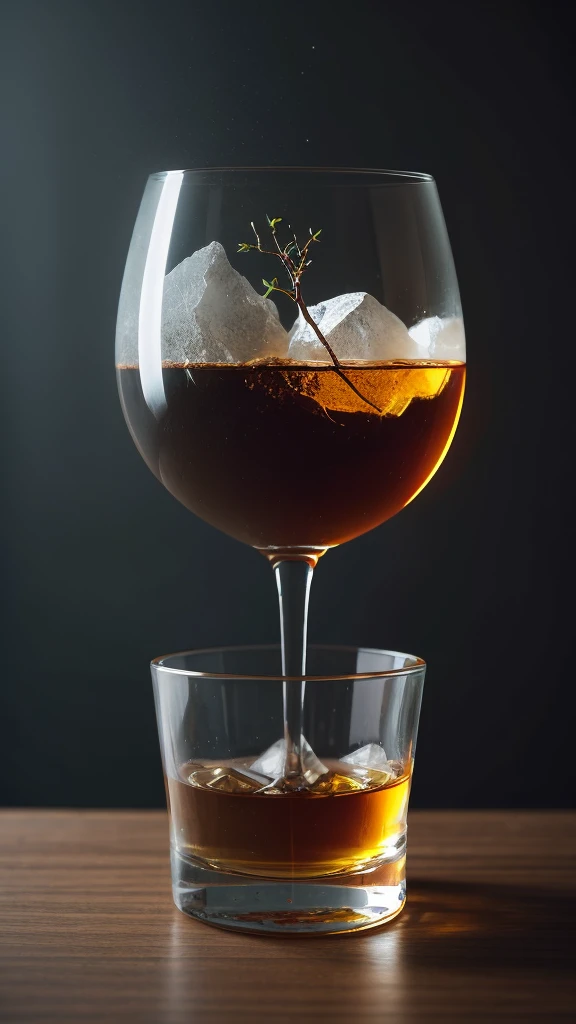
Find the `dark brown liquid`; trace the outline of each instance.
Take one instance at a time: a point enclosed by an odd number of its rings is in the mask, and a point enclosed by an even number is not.
[[[319,793],[299,792],[276,795],[219,791],[185,782],[197,765],[188,763],[180,768],[181,780],[167,778],[167,793],[172,822],[173,841],[179,853],[203,861],[218,869],[273,878],[302,878],[356,871],[379,862],[390,862],[390,872],[385,884],[397,884],[404,872],[404,839],[411,776],[406,772],[384,785],[375,785],[353,791]],[[338,763],[325,762],[337,770]]]
[[[134,367],[120,367],[118,373],[122,403],[132,434],[148,465],[173,495],[200,517],[234,537],[258,548],[324,548],[345,542],[386,521],[409,502],[433,474],[448,447],[458,419],[465,379],[464,364],[428,364],[351,365],[343,369],[356,388],[382,411],[376,414],[329,366],[315,368],[286,364],[163,366],[161,373],[165,399],[155,417],[144,399],[140,371]]]

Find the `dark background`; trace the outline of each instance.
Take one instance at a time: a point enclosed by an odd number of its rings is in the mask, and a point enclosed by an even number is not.
[[[571,576],[568,510],[562,495],[569,482],[574,402],[567,356],[573,344],[574,224],[570,154],[571,117],[569,4],[365,3],[267,3],[21,0],[3,4],[2,248],[3,390],[3,648],[1,682],[0,800],[9,805],[155,806],[164,802],[147,661],[154,655],[186,647],[277,639],[273,574],[260,556],[197,520],[166,493],[141,461],[124,426],[115,390],[113,345],[116,305],[131,230],[147,173],[157,169],[218,164],[291,164],[376,166],[428,171],[436,177],[455,254],[467,324],[470,376],[462,423],[447,461],[423,494],[394,521],[327,556],[319,565],[312,593],[310,639],[394,647],[418,653],[429,661],[413,802],[420,806],[561,806],[570,803],[574,776]]]

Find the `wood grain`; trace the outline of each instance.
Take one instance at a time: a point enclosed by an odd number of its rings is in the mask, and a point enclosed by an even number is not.
[[[46,1024],[261,1024],[416,1022],[516,1022],[576,1020],[573,935],[576,905],[576,815],[569,812],[411,812],[408,903],[404,913],[390,925],[355,936],[297,939],[256,937],[223,932],[185,918],[172,906],[169,885],[166,815],[160,812],[50,811],[0,811],[0,1021]]]

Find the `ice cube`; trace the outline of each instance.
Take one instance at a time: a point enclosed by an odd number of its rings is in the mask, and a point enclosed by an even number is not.
[[[418,346],[421,351],[420,359],[465,361],[466,357],[464,324],[461,317],[447,317],[443,318],[436,316],[423,319],[409,329],[409,335]]]
[[[246,279],[231,266],[221,243],[214,241],[177,265],[165,278],[162,314],[162,359],[177,363],[242,363],[261,357],[285,357],[288,349],[288,335],[280,322],[275,304],[257,293]]]
[[[384,748],[379,744],[372,742],[341,758],[342,762],[366,767],[379,769],[385,771],[392,771]]]
[[[284,768],[286,745],[284,739],[280,739],[273,744],[251,764],[251,770],[271,776],[273,778],[278,778],[283,774]]]
[[[364,788],[372,788],[384,785],[401,774],[396,768],[397,762],[392,762],[387,758],[385,750],[380,744],[370,743],[341,758],[341,762],[353,766],[355,777],[359,777],[359,773],[363,773]]]
[[[332,770],[321,776],[309,789],[312,793],[326,795],[335,795],[377,788],[385,785],[396,776],[389,764],[387,771],[381,768],[367,767],[350,764],[346,765],[340,762],[336,770]]]
[[[407,360],[421,358],[419,345],[411,337],[401,320],[372,296],[364,292],[344,294],[309,307],[309,313],[332,348],[339,361],[360,360],[375,362],[394,360]],[[316,361],[331,362],[329,354],[301,313],[290,331],[289,357],[299,361]]]
[[[356,773],[351,770],[349,773],[344,774],[340,772],[331,771],[320,777],[313,786],[310,787],[312,792],[326,795],[353,792],[367,788],[367,779],[363,776],[368,773]]]
[[[270,776],[275,780],[284,778],[286,773],[286,744],[285,739],[280,739],[273,744],[250,766],[251,771]],[[322,764],[305,738],[302,737],[302,760],[303,770],[302,777],[306,785],[310,786],[314,784],[320,776],[328,772],[326,766]]]
[[[202,788],[213,789],[230,794],[256,792],[271,783],[272,779],[247,769],[227,766],[222,767],[202,768],[191,773],[188,778],[189,784]]]

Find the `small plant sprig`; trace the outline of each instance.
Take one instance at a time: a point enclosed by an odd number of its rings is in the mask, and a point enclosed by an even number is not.
[[[363,395],[358,390],[345,374],[333,349],[312,317],[302,297],[301,278],[312,262],[309,256],[310,246],[320,241],[321,228],[314,232],[309,228],[309,238],[302,245],[298,242],[295,232],[285,246],[281,246],[277,233],[277,226],[283,219],[279,217],[266,217],[273,239],[274,249],[267,249],[263,247],[254,222],[250,222],[257,243],[240,242],[238,249],[239,253],[254,250],[267,255],[273,256],[281,261],[288,277],[290,287],[284,288],[280,286],[279,280],[276,276],[270,281],[262,279],[266,289],[265,298],[275,291],[280,292],[288,297],[297,304],[303,318],[313,330],[319,340],[326,349],[332,361],[335,371],[360,399],[379,413],[382,411],[371,401]]]

